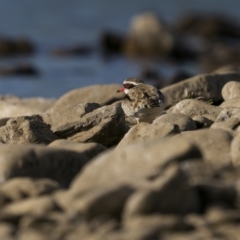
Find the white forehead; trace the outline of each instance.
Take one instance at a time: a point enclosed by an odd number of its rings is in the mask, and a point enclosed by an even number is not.
[[[138,85],[139,83],[132,81],[128,80],[124,80],[123,84],[130,83],[128,84]]]

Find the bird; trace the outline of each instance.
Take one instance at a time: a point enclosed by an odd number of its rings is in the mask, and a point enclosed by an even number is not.
[[[116,91],[125,93],[125,97],[122,101],[121,105],[125,115],[136,119],[137,123],[144,122],[148,122],[150,123],[161,114],[165,107],[166,103],[166,99],[164,95],[158,89],[151,85],[147,84],[142,80],[138,78],[128,78],[123,81],[123,87]]]

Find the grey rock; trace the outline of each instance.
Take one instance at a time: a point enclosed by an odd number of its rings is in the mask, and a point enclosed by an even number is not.
[[[54,148],[49,148],[44,146],[32,145],[1,145],[0,148],[1,159],[0,164],[0,182],[3,183],[9,179],[14,177],[21,176],[39,178],[50,178],[57,181],[62,187],[67,187],[71,181],[74,177],[79,171],[89,160],[84,154],[78,153],[74,151],[58,149]]]
[[[125,120],[124,113],[122,109],[119,105],[112,105],[101,107],[95,103],[90,104],[85,104],[66,107],[62,109],[53,110],[46,113],[42,115],[45,122],[51,125],[52,130],[59,138],[63,138],[68,139],[72,141],[79,142],[95,142],[103,145],[108,147],[117,144],[121,139],[125,133]]]
[[[145,123],[141,123],[132,127],[125,135],[120,142],[117,147],[121,147],[126,146],[135,142],[138,141],[150,139],[158,137],[164,137],[180,133],[179,127],[170,123],[167,123],[158,122],[151,124]]]
[[[215,119],[215,118],[209,115],[208,115],[205,117],[204,115],[200,116],[202,115],[197,115],[192,118],[195,123],[198,129],[199,128],[209,128],[213,123]],[[211,118],[214,118],[212,121]]]
[[[176,166],[171,166],[164,170],[164,172],[155,180],[154,189],[150,190],[142,190],[138,191],[131,196],[127,202],[125,207],[124,216],[127,218],[139,215],[147,215],[155,213],[172,214],[178,214],[183,215],[192,212],[199,212],[201,207],[199,199],[198,192],[193,188],[188,185],[188,177]]]
[[[0,190],[0,194],[3,195],[8,198],[8,201],[16,201],[29,197],[34,197],[45,194],[48,194],[56,190],[60,187],[58,183],[57,182],[50,179],[34,179],[23,177],[21,178],[14,178],[7,181],[1,185]]]
[[[216,118],[221,111],[222,109],[216,106],[211,105],[206,103],[205,102],[194,99],[186,99],[181,101],[174,106],[172,107],[171,112],[174,113],[181,113],[188,116],[192,118],[196,116],[205,116],[207,119],[208,117],[206,116],[210,115],[211,120]]]
[[[216,73],[199,75],[185,80],[175,84],[173,84],[162,89],[161,88],[162,93],[166,96],[167,100],[167,107],[174,105],[176,101],[180,101],[187,98],[192,94],[194,98],[201,97],[214,102],[212,103],[217,103],[223,100],[221,93],[223,87],[227,82],[232,81],[240,81],[240,74],[233,72],[229,73],[224,73],[220,74]]]
[[[90,190],[82,196],[74,198],[72,202],[68,207],[68,214],[69,216],[78,214],[86,220],[90,220],[96,217],[105,215],[110,216],[115,218],[119,218],[121,214],[124,205],[127,198],[132,194],[133,190],[131,187],[122,185],[112,186],[108,187],[108,186],[96,189]]]
[[[58,148],[75,151],[84,154],[90,159],[94,157],[100,153],[106,150],[106,148],[102,145],[97,143],[91,142],[93,143],[79,143],[68,140],[62,139],[58,139],[60,140],[56,140],[49,144],[48,147],[53,147]]]
[[[230,155],[231,153],[232,162],[234,165],[235,166],[239,166],[240,164],[240,150],[239,145],[240,147],[240,134],[237,134],[234,138],[231,144],[231,148]]]
[[[202,129],[204,130],[191,131],[187,132],[183,132],[178,136],[174,136],[174,138],[184,139],[185,138],[198,146],[202,153],[205,161],[214,162],[218,163],[220,165],[226,165],[230,164],[231,160],[230,153],[230,147],[233,136],[228,132],[221,129]]]
[[[167,113],[169,114],[164,114],[159,117],[158,118],[154,120],[153,124],[156,125],[160,123],[166,124],[169,123],[178,126],[180,131],[187,131],[196,130],[197,128],[196,124],[195,123],[191,118],[183,114],[179,113]]]
[[[81,88],[70,91],[65,94],[58,99],[52,107],[52,109],[62,108],[66,106],[72,106],[78,104],[84,104],[93,102],[101,104],[110,104],[114,102],[123,98],[124,94],[117,93],[117,90],[122,86],[118,84],[109,84],[107,85],[95,85]]]
[[[229,99],[223,102],[220,106],[222,108],[238,108],[240,105],[240,97],[236,97],[238,98]]]
[[[110,150],[93,159],[75,179],[71,186],[71,191],[78,193],[94,187],[100,187],[104,185],[111,184],[118,182],[122,183],[123,182],[138,188],[146,188],[150,187],[152,183],[148,179],[153,179],[157,176],[162,173],[162,169],[173,162],[180,162],[188,159],[201,158],[201,154],[196,146],[184,139],[177,139],[170,137],[168,138],[155,138],[151,140],[138,142],[139,143],[132,144],[126,147],[118,148],[115,150]],[[95,181],[97,177],[98,181]]]
[[[53,134],[53,133],[50,128],[43,120],[39,115],[35,115],[31,116],[26,116],[14,118],[9,119],[6,124],[6,125],[0,128],[0,142],[6,144],[25,144],[34,143],[43,144],[47,144],[57,139],[57,136]]]
[[[212,128],[221,128],[227,130],[238,130],[240,123],[240,108],[238,107],[236,108],[226,108],[221,111],[216,119],[214,123],[211,127]]]
[[[17,96],[7,95],[5,96],[0,96],[0,118],[8,118],[22,116],[30,116],[34,114],[38,114],[43,112],[45,111],[53,105],[54,101],[54,99],[36,98],[18,98]]]
[[[239,98],[240,96],[240,83],[237,81],[231,81],[227,83],[223,86],[222,90],[222,94],[223,98],[225,101],[231,99],[235,98]]]

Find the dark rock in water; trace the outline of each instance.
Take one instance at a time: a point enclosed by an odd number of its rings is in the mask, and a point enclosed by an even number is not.
[[[217,38],[227,37],[240,38],[240,27],[234,19],[230,19],[223,16],[211,14],[193,14],[184,17],[178,21],[177,28],[181,31],[202,36],[207,38],[212,37],[214,38],[219,37]]]
[[[25,55],[32,54],[34,51],[35,50],[33,45],[29,40],[25,39],[15,39],[0,37],[0,56],[7,57],[7,56],[20,55]]]
[[[0,75],[10,76],[13,75],[22,75],[27,76],[27,75],[31,76],[35,76],[39,74],[39,71],[33,66],[29,64],[21,64],[14,66],[4,67],[0,68]]]
[[[86,45],[75,45],[77,46],[72,46],[64,48],[58,48],[51,51],[51,55],[59,57],[70,56],[87,56],[93,52],[94,51],[93,47]]]
[[[106,56],[110,55],[111,54],[118,54],[123,53],[123,49],[124,41],[125,41],[124,37],[117,33],[112,32],[108,31],[102,33],[100,39],[100,43],[102,50],[103,54]]]

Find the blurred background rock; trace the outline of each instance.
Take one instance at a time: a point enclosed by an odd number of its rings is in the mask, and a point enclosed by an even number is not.
[[[133,76],[138,77],[160,88],[169,84],[177,82],[200,73],[235,71],[239,71],[240,47],[240,19],[239,10],[240,2],[236,0],[203,0],[199,1],[183,0],[137,0],[120,1],[100,0],[50,0],[23,0],[19,1],[9,0],[3,0],[0,4],[0,94],[15,94],[21,97],[41,96],[46,97],[58,97],[72,89],[95,84],[122,83],[123,79]]]

